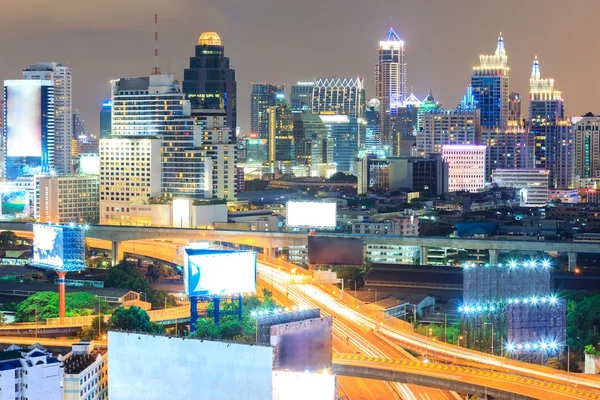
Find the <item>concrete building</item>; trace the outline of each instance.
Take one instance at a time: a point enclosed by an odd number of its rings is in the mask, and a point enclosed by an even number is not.
[[[25,350],[13,345],[0,353],[0,395],[2,399],[53,400],[63,400],[62,380],[63,374],[59,360],[41,346]]]
[[[441,153],[442,146],[447,145],[477,145],[481,143],[480,110],[433,110],[424,113],[423,131],[418,131],[416,137],[417,149],[421,157],[425,157],[435,153]]]
[[[366,101],[365,98],[364,79],[360,77],[334,77],[330,78],[315,78],[315,84],[313,88],[313,95],[312,114],[338,115],[346,115],[352,118],[357,118],[360,116]]]
[[[353,234],[368,234],[406,236],[419,236],[419,218],[415,216],[400,215],[389,219],[372,221],[363,221],[355,222],[351,224]]]
[[[23,70],[23,80],[49,80],[53,82],[54,92],[54,169],[57,174],[70,174],[72,171],[71,148],[71,139],[73,138],[72,93],[72,85],[71,68],[67,66],[53,62],[41,62],[29,66]]]
[[[560,200],[561,203],[566,204],[576,204],[581,202],[582,198],[577,189],[550,189],[548,193],[548,197],[550,201],[556,200]]]
[[[392,119],[397,116],[397,110],[401,107],[407,96],[407,70],[404,51],[404,43],[394,29],[390,28],[384,39],[379,42],[378,57],[378,61],[375,67],[375,97],[380,101],[380,112],[382,143],[383,146],[393,146],[393,136]]]
[[[127,224],[130,218],[129,212],[132,204],[147,204],[151,198],[160,197],[161,191],[161,139],[141,136],[143,137],[100,139],[100,224]]]
[[[106,350],[96,350],[92,342],[80,342],[72,345],[72,351],[65,356],[62,361],[64,370],[63,383],[64,395],[63,400],[101,400],[108,399],[108,362]]]
[[[575,127],[575,164],[574,173],[578,180],[593,178],[600,178],[600,117],[589,112],[576,120]]]
[[[99,190],[100,184],[99,175],[64,175],[56,176],[36,176],[36,184],[35,215],[39,222],[60,224],[75,223],[95,223],[99,222],[100,201]]]
[[[251,133],[258,135],[257,137],[261,139],[269,139],[269,116],[267,111],[269,108],[277,105],[277,103],[285,100],[285,96],[284,92],[285,88],[284,84],[265,82],[259,83],[252,83],[252,91],[250,97],[250,105]]]
[[[492,173],[492,182],[496,184],[500,187],[508,187],[515,188],[520,190],[520,205],[523,207],[542,207],[546,206],[548,202],[549,174],[549,170],[545,169],[495,169]]]
[[[333,139],[329,137],[329,130],[321,118],[317,115],[310,113],[296,113],[293,118],[294,130],[295,158],[296,165],[315,166],[333,163],[333,150],[334,144]]]
[[[300,81],[291,86],[290,101],[291,108],[293,113],[304,112],[308,112],[312,111],[312,103],[313,89],[315,85],[314,81]]]
[[[407,246],[384,244],[373,244],[365,243],[364,248],[364,258],[374,263],[399,264],[414,264],[418,256],[418,247],[412,246]]]
[[[486,146],[480,145],[447,145],[442,147],[442,155],[444,159],[448,164],[448,192],[464,191],[473,192],[484,190],[485,185],[486,167],[485,163],[486,157]]]

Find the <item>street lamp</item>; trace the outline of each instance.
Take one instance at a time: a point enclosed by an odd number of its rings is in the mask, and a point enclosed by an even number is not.
[[[484,322],[484,325],[491,325],[492,329],[491,342],[491,353],[494,354],[494,324],[489,322]]]

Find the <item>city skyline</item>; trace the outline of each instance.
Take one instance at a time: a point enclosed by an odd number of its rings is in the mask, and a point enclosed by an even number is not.
[[[80,110],[91,131],[97,135],[101,102],[109,97],[109,80],[125,76],[147,76],[153,67],[153,12],[158,9],[160,39],[159,44],[160,64],[163,71],[171,71],[180,82],[189,56],[189,49],[203,31],[217,31],[237,72],[239,123],[245,133],[249,128],[249,106],[246,102],[251,90],[251,81],[284,81],[288,87],[297,81],[319,76],[364,76],[368,99],[374,97],[373,65],[377,59],[377,45],[392,25],[406,45],[408,86],[421,98],[432,88],[437,98],[447,108],[455,107],[468,83],[472,66],[477,64],[479,54],[488,54],[493,47],[499,31],[503,31],[511,72],[510,89],[527,98],[531,61],[536,54],[543,62],[544,76],[556,79],[566,100],[566,116],[582,115],[600,104],[600,83],[593,78],[600,56],[594,53],[587,55],[584,63],[577,62],[577,54],[586,52],[585,42],[598,40],[585,28],[593,23],[591,16],[599,5],[590,3],[584,16],[560,1],[549,2],[531,2],[522,5],[513,0],[493,10],[496,22],[489,24],[485,19],[477,18],[489,6],[466,0],[448,4],[431,1],[399,4],[383,0],[378,8],[357,4],[350,7],[338,0],[331,0],[327,5],[293,4],[283,6],[270,0],[249,4],[237,1],[209,2],[200,6],[192,6],[183,0],[148,8],[147,15],[138,11],[146,3],[136,0],[118,6],[122,13],[108,14],[115,0],[90,7],[78,4],[47,9],[41,2],[35,13],[25,12],[17,2],[10,4],[12,18],[0,24],[0,44],[5,58],[0,70],[1,79],[17,79],[24,65],[40,61],[61,62],[73,69],[73,107]],[[541,29],[530,21],[555,20],[561,22],[562,29]],[[289,23],[291,14],[304,24]],[[337,29],[336,21],[344,21],[344,29]],[[577,75],[569,72],[577,67]],[[269,16],[269,23],[260,23]]]

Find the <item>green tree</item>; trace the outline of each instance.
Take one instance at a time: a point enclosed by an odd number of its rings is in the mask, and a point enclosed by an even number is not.
[[[126,308],[119,306],[113,312],[110,318],[109,323],[111,328],[120,330],[150,333],[158,333],[162,330],[160,326],[151,322],[148,313],[142,309],[136,306],[133,306]]]
[[[131,290],[139,293],[140,292],[148,293],[151,289],[150,284],[143,274],[136,268],[135,264],[127,261],[121,261],[120,263],[110,269],[105,278],[104,282],[106,287],[119,288]]]
[[[81,334],[81,339],[86,340],[90,340],[103,339],[103,336],[106,335],[110,324],[106,320],[103,315],[95,317],[92,321],[92,325],[84,329]]]
[[[45,292],[39,292],[30,296],[17,305],[15,319],[18,322],[39,322],[43,323],[48,318],[55,318],[59,316],[58,303],[58,293],[47,291]],[[104,312],[111,309],[105,301],[92,294],[85,292],[73,292],[66,294],[66,316],[90,315],[97,311],[100,304],[100,310]]]
[[[153,309],[158,309],[168,307],[166,308],[172,307],[177,305],[177,300],[166,291],[158,291],[150,289],[148,293],[147,299],[151,304]]]
[[[217,339],[221,337],[221,331],[220,327],[216,326],[213,319],[199,319],[196,324],[196,328],[195,332],[190,335],[191,337],[200,338]]]
[[[566,321],[567,329],[567,344],[571,346],[571,350],[579,353],[583,352],[585,346],[589,344],[595,344],[600,342],[600,312],[600,307],[597,306],[600,304],[600,294],[579,293],[572,296],[567,305],[567,317]]]
[[[164,278],[176,275],[174,269],[163,264],[159,263],[154,263],[149,265],[148,270],[146,275],[150,281],[155,283],[160,281]]]

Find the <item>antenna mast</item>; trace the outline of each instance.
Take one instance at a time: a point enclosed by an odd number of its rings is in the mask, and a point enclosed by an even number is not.
[[[155,42],[154,57],[154,64],[152,70],[152,75],[157,75],[161,74],[158,57],[158,16],[156,12],[155,15],[155,33],[154,38]]]

